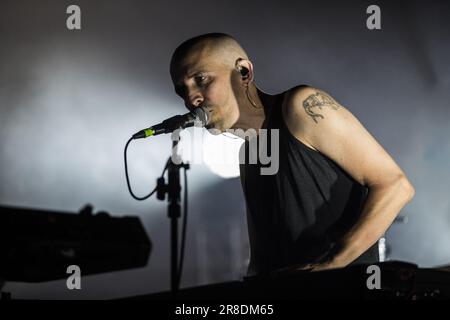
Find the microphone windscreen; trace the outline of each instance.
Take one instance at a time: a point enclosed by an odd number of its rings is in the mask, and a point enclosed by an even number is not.
[[[201,125],[202,127],[207,125],[209,120],[209,114],[203,107],[200,107],[196,108],[192,111],[196,118],[196,122],[197,120]]]

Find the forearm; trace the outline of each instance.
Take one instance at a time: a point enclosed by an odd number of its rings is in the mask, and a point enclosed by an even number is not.
[[[357,222],[341,240],[339,244],[338,251],[332,259],[329,266],[330,268],[343,267],[347,265],[356,259],[374,244],[385,232],[392,223],[402,208],[411,200],[414,195],[414,189],[405,177],[396,180],[392,183],[381,186],[373,186],[369,188],[369,192],[363,207],[361,215]]]

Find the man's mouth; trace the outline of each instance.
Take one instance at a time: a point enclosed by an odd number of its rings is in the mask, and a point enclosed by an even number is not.
[[[205,127],[206,129],[210,129],[213,128],[213,123],[211,122],[211,118],[214,111],[213,107],[211,106],[205,106],[204,108],[208,113],[209,117],[208,122],[209,122]]]
[[[207,106],[203,106],[201,107],[209,113],[213,112],[212,111],[212,107],[208,105]]]
[[[212,106],[205,106],[203,107],[204,109],[208,114],[209,119],[211,119],[212,113],[213,115],[214,110]]]

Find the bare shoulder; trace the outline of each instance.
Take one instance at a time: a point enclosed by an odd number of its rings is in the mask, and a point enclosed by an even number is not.
[[[318,124],[327,118],[329,119],[333,117],[332,113],[344,108],[336,100],[323,90],[306,85],[299,85],[287,91],[283,105],[283,116],[286,124],[291,133],[299,140],[311,148],[317,151],[312,140],[318,129]]]
[[[302,142],[306,141],[310,147],[331,159],[346,172],[362,185],[368,186],[389,184],[396,179],[405,175],[392,158],[354,115],[323,90],[307,86],[300,86],[290,90],[285,98],[283,106],[283,114],[286,124],[293,135]]]
[[[330,110],[338,110],[343,108],[336,100],[323,90],[306,85],[300,85],[288,90],[283,108],[285,119],[295,121],[303,121],[315,123],[317,124],[321,120],[325,119],[325,114]]]

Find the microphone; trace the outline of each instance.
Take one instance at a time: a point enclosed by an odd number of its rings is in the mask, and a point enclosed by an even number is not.
[[[132,137],[134,139],[146,138],[150,136],[153,136],[164,133],[170,133],[178,129],[182,129],[196,125],[200,127],[203,127],[207,125],[209,120],[209,115],[207,111],[202,107],[197,107],[191,112],[187,113],[183,115],[177,115],[173,117],[169,118],[165,120],[161,123],[142,130],[134,134]]]

